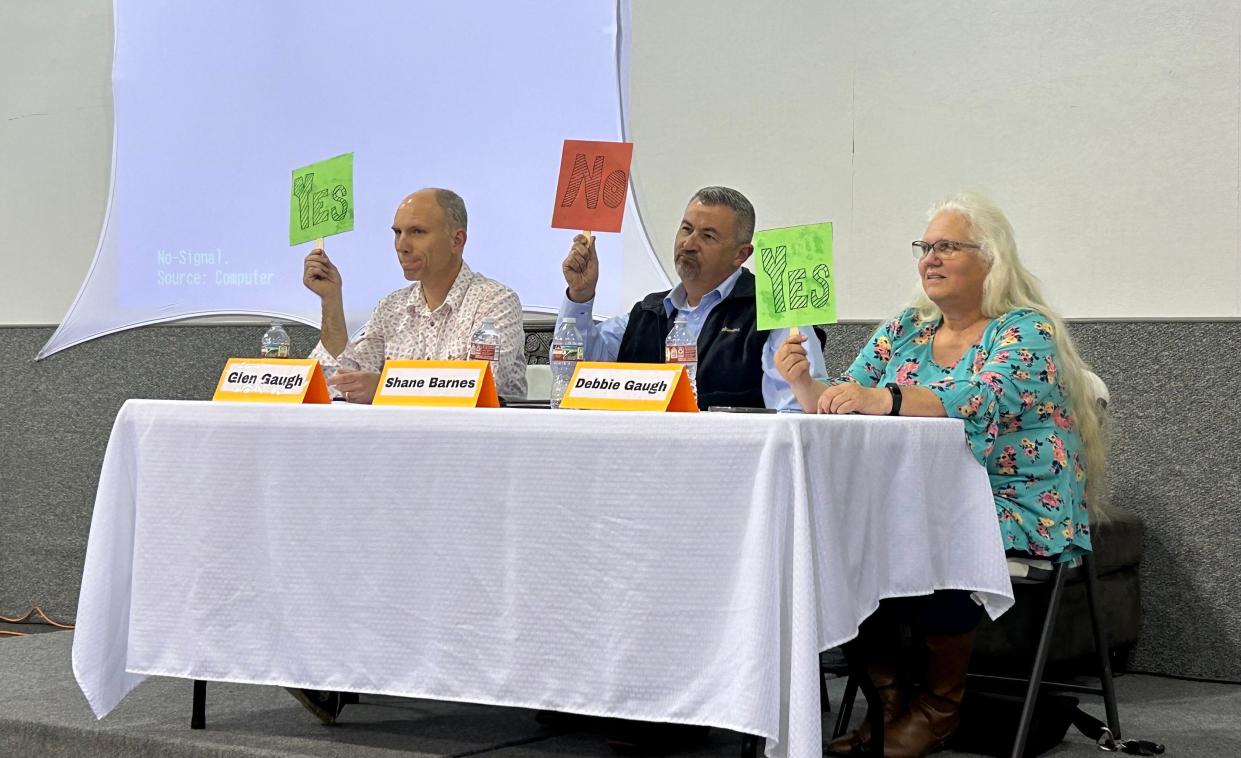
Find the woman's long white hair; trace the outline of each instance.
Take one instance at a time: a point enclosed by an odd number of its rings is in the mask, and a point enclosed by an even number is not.
[[[1094,388],[1087,374],[1089,367],[1082,358],[1062,318],[1051,309],[1042,295],[1038,281],[1020,262],[1011,225],[1001,210],[984,197],[971,193],[960,193],[935,204],[928,213],[928,221],[944,213],[958,215],[967,220],[974,242],[981,245],[980,255],[991,265],[983,286],[981,309],[987,318],[994,318],[1017,308],[1029,308],[1042,313],[1053,326],[1058,356],[1058,375],[1083,445],[1086,474],[1086,501],[1092,519],[1100,515],[1106,488],[1106,467],[1108,439],[1098,407]],[[920,287],[912,305],[924,319],[937,319],[943,314]]]

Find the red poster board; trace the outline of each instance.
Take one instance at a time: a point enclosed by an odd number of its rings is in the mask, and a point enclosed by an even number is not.
[[[620,232],[627,197],[633,144],[631,143],[566,140],[564,144],[551,227],[590,231]]]

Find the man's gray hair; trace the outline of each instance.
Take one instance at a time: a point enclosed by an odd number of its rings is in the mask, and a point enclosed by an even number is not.
[[[721,186],[708,186],[697,191],[690,200],[691,205],[695,200],[707,206],[716,206],[723,205],[734,211],[736,222],[736,241],[741,244],[746,244],[752,241],[755,228],[755,212],[752,204],[743,194],[732,188]]]
[[[450,231],[467,228],[467,212],[463,199],[456,193],[450,190],[439,188],[434,188],[435,196],[438,204],[443,211]]]

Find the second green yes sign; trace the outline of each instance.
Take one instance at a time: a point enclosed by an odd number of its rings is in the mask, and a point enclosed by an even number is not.
[[[836,291],[832,267],[832,223],[823,223],[759,231],[754,238],[754,262],[758,307],[758,329],[763,330],[831,323],[836,323]]]

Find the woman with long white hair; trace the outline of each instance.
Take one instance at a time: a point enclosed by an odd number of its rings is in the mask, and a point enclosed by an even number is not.
[[[923,238],[912,242],[921,287],[911,306],[879,328],[842,377],[813,378],[800,337],[789,338],[776,354],[776,364],[806,412],[962,418],[969,448],[988,471],[1006,551],[1014,555],[1066,560],[1091,549],[1087,503],[1098,503],[1107,449],[1088,371],[1060,317],[1045,303],[1036,280],[1019,262],[1012,227],[1000,209],[976,194],[958,194],[933,206]],[[868,674],[883,700],[885,756],[923,756],[940,746],[957,729],[967,667],[982,609],[962,590],[940,590],[928,596],[885,600],[859,631],[869,659]],[[911,626],[925,648],[924,669],[910,672],[898,653],[901,624]],[[829,753],[859,753],[870,739],[868,723],[829,745]]]

